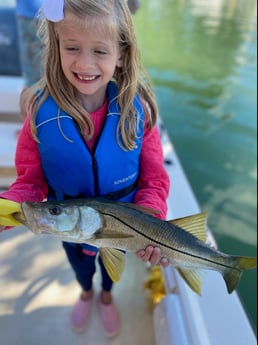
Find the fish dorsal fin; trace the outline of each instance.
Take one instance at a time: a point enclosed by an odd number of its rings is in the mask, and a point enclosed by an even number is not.
[[[100,248],[99,250],[100,256],[107,271],[109,275],[113,282],[118,282],[120,279],[124,270],[125,262],[125,258],[124,254],[120,251],[116,249],[110,248]]]
[[[197,270],[193,270],[178,268],[176,268],[180,275],[191,289],[199,295],[201,295],[202,277],[201,273]]]
[[[207,237],[206,228],[207,218],[207,214],[203,212],[204,213],[201,213],[172,220],[168,221],[173,224],[190,233],[202,241],[205,242]]]

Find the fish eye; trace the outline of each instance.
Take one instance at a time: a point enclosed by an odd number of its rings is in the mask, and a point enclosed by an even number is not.
[[[49,208],[49,213],[52,215],[60,215],[62,212],[61,208],[57,206],[53,206],[55,207]]]

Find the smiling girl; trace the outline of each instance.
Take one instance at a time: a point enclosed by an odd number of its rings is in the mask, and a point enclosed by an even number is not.
[[[157,107],[154,95],[146,73],[141,63],[130,11],[125,0],[44,0],[44,18],[41,23],[46,52],[44,69],[46,73],[31,91],[30,109],[19,137],[16,154],[17,179],[6,193],[2,193],[1,197],[18,202],[51,199],[59,200],[86,197],[103,197],[124,202],[131,202],[157,210],[157,217],[165,219],[167,210],[166,201],[169,189],[169,179],[163,164],[163,156],[157,124]],[[113,336],[118,333],[120,326],[120,319],[118,310],[111,293],[113,284],[105,269],[95,247],[64,242],[63,246],[82,291],[72,310],[70,319],[72,327],[75,331],[83,331],[87,325],[93,301],[93,278],[97,256],[100,265],[102,277],[102,289],[98,297],[98,306],[103,328],[107,336]],[[164,267],[168,265],[167,259],[161,256],[160,249],[150,246],[136,253],[143,261],[150,261],[151,265],[160,264]]]

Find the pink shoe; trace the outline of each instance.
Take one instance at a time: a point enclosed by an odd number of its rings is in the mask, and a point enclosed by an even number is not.
[[[98,304],[100,315],[101,320],[104,331],[107,337],[112,338],[110,337],[114,337],[119,333],[120,329],[120,317],[117,308],[113,302],[110,304],[103,304],[99,296]]]
[[[74,332],[81,333],[86,329],[89,320],[93,299],[93,297],[88,300],[82,300],[80,297],[73,307],[71,312],[70,319],[71,326]]]

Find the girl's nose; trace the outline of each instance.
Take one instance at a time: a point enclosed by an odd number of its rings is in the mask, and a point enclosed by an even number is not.
[[[82,52],[78,57],[78,58],[76,63],[78,68],[79,66],[82,69],[86,69],[93,66],[94,64],[94,57],[92,53],[90,52]]]

